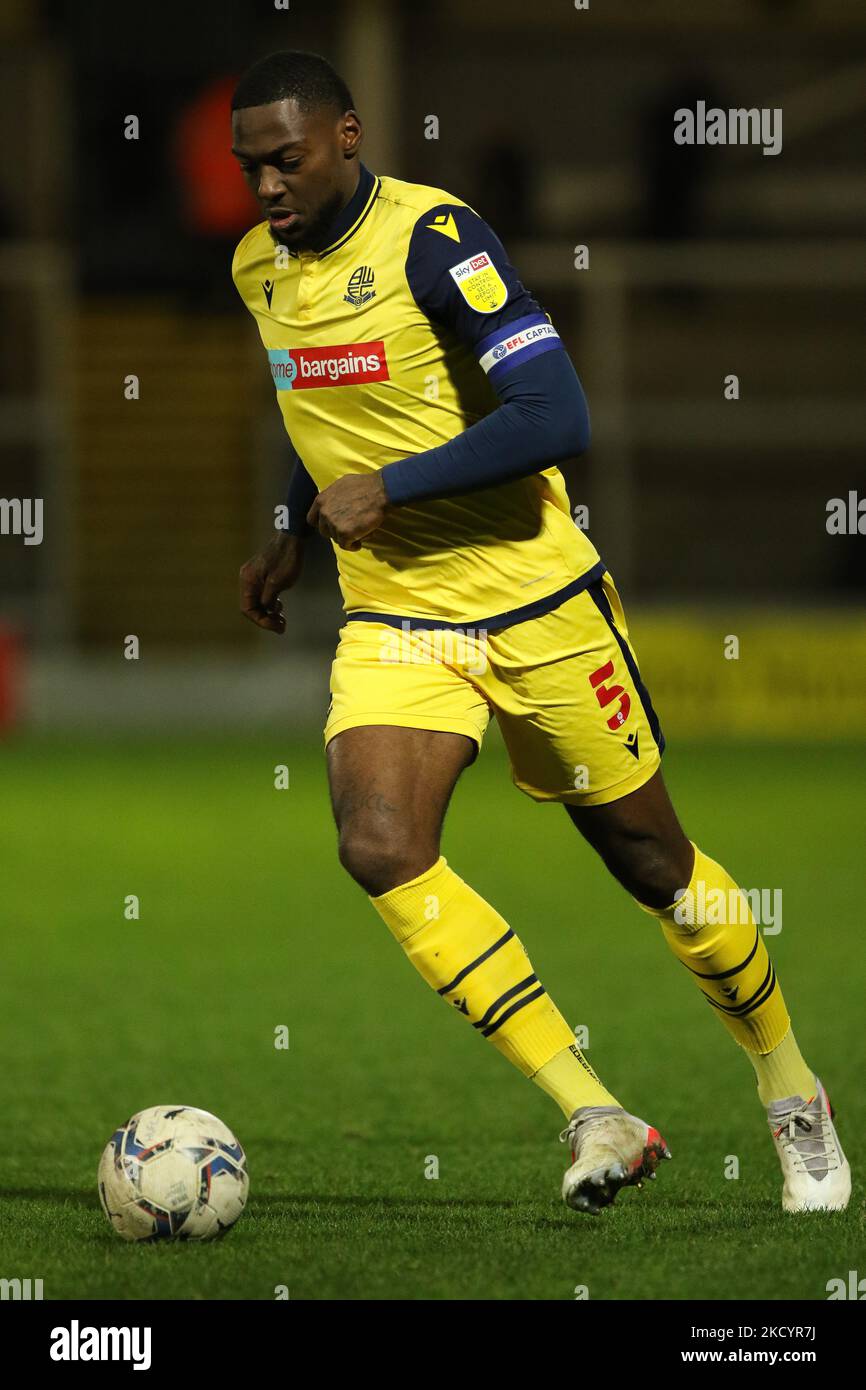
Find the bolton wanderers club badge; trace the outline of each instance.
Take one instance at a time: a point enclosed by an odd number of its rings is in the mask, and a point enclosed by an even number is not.
[[[357,308],[362,306],[374,297],[376,292],[372,287],[374,280],[374,272],[369,266],[360,266],[352,274],[347,285],[347,293],[343,296],[344,300]]]

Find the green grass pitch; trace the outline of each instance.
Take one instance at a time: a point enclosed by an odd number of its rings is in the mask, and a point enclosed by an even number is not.
[[[512,788],[500,746],[492,740],[456,792],[443,845],[452,866],[494,903],[524,940],[535,968],[571,1024],[589,1026],[588,1056],[620,1101],[663,1130],[675,1156],[652,1185],[625,1193],[598,1219],[568,1213],[558,1195],[565,1158],[559,1111],[427,990],[366,900],[337,864],[320,746],[274,735],[122,741],[21,737],[0,748],[3,948],[0,1012],[3,1045],[0,1277],[43,1278],[45,1298],[272,1298],[281,1284],[293,1299],[571,1299],[585,1285],[591,1299],[826,1299],[826,1281],[864,1267],[864,1210],[856,1136],[863,1131],[862,1038],[864,959],[859,837],[862,748],[675,745],[666,757],[666,776],[688,833],[747,887],[783,888],[784,928],[768,940],[804,1052],[828,1085],[856,1181],[847,1213],[790,1217],[780,1211],[780,1175],[749,1065],[665,946],[659,930],[608,877],[557,806],[536,806]],[[214,1110],[237,1132],[248,1152],[252,1199],[237,1228],[217,1244],[127,1246],[108,1228],[94,1190],[97,1159],[112,1130],[137,1108],[175,1101]],[[140,895],[141,921],[124,921],[124,897]],[[273,768],[288,763],[291,790],[274,790]],[[290,1028],[289,1050],[274,1049],[277,1026]],[[739,1157],[740,1179],[725,1179],[726,1156]],[[426,1156],[438,1156],[439,1179],[424,1178]]]

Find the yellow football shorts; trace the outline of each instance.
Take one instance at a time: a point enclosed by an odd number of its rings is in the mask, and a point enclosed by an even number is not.
[[[613,801],[642,786],[656,772],[665,743],[629,641],[622,606],[611,576],[607,574],[547,614],[495,630],[410,629],[372,620],[350,620],[342,627],[331,676],[331,703],[325,729],[325,744],[345,729],[367,725],[393,725],[464,734],[480,747],[491,713],[496,717],[508,752],[515,785],[534,799],[589,806]]]

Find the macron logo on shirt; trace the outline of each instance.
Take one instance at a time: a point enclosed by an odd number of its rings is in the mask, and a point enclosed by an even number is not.
[[[538,315],[530,315],[507,325],[478,344],[479,364],[493,381],[506,366],[510,367],[542,352],[561,345],[559,334],[545,317]]]
[[[311,348],[273,349],[267,351],[274,383],[278,391],[349,385],[390,379],[383,340],[358,344]]]

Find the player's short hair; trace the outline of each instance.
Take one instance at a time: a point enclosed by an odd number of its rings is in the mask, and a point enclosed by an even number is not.
[[[293,98],[304,112],[329,107],[339,114],[354,108],[352,95],[347,85],[326,59],[315,53],[297,50],[274,52],[249,67],[239,79],[232,98],[232,111]]]

